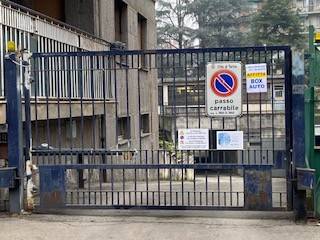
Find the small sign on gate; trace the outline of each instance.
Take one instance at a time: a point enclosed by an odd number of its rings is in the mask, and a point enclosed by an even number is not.
[[[244,67],[246,67],[246,77],[247,89],[247,93],[256,93],[267,92],[268,87],[267,86],[267,64],[265,63],[260,63],[258,64],[248,64]]]
[[[209,148],[209,129],[179,129],[178,132],[178,149],[181,150],[208,150]]]
[[[207,66],[206,93],[206,109],[208,116],[215,117],[235,117],[241,115],[242,109],[242,67],[241,62],[217,62],[213,63],[208,63]]]
[[[217,150],[243,150],[244,146],[243,141],[243,131],[217,131],[217,140],[216,138],[217,146]]]

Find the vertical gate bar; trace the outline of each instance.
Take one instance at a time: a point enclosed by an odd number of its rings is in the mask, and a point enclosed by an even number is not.
[[[251,63],[254,64],[255,62],[255,50],[253,50],[252,53],[252,59]],[[257,164],[256,149],[254,149],[253,153],[254,151],[254,164]],[[257,100],[253,100],[254,104],[256,101]],[[259,118],[259,120],[261,116],[260,114]],[[260,124],[259,127],[260,128]],[[259,130],[260,133],[260,129]],[[256,136],[256,133],[255,134]]]
[[[235,124],[235,130],[238,130],[238,125],[237,120],[238,122],[238,117],[236,117],[234,118]],[[234,63],[236,60],[236,56],[237,52],[235,50],[233,53],[233,59]],[[242,92],[243,90],[242,91],[243,88],[243,82],[241,86],[240,85]],[[241,97],[241,102],[242,100],[242,95]],[[241,62],[241,57],[240,60]],[[242,110],[242,105],[241,108]]]
[[[148,206],[149,203],[149,189],[148,174],[148,168],[146,168],[145,177],[146,175],[146,198],[147,196],[146,202]],[[145,150],[146,166],[148,166],[148,150]]]
[[[89,60],[90,62],[90,71],[91,89],[91,98],[92,112],[92,116],[91,120],[92,124],[91,128],[92,130],[92,144],[91,146],[94,150],[96,147],[96,127],[95,104],[95,82],[94,73],[95,69],[93,68],[97,67],[94,65],[94,60],[98,57],[96,56],[91,56]],[[95,155],[93,155],[94,159],[93,163],[95,163]]]
[[[125,188],[125,170],[123,167],[122,172],[122,179],[123,183],[122,187],[123,193],[122,191],[123,195],[123,197],[122,195],[123,199],[123,204],[121,205],[125,206],[126,204]]]
[[[199,94],[200,88],[200,66],[199,53],[197,53],[197,75],[198,91],[198,128],[201,128],[201,117],[200,108],[201,110],[200,101],[200,92]]]
[[[125,55],[126,62],[125,69],[125,78],[126,96],[126,112],[127,118],[126,118],[128,129],[127,138],[130,139],[131,139],[131,128],[130,119],[131,121],[130,114],[129,97],[129,74],[128,55]],[[127,143],[129,144],[128,147],[130,147],[130,141]]]
[[[108,193],[108,189],[105,193],[106,202],[105,200],[106,207],[107,206],[109,206],[109,203],[108,196],[109,198]]]
[[[135,167],[134,172],[134,189],[135,201],[135,205],[137,205],[137,170]]]
[[[247,154],[247,163],[250,164],[250,120],[249,103],[249,95],[250,94],[246,93],[246,105],[247,121],[247,151],[248,149]],[[248,50],[246,50],[245,55],[245,63],[247,64],[249,63],[248,54]]]
[[[158,163],[157,171],[158,177],[157,175],[158,185],[158,203],[159,207],[161,205],[160,196],[161,187],[160,184],[160,170],[159,166],[160,162],[159,156],[160,158],[160,153],[158,149],[157,154],[157,165]]]
[[[186,119],[186,126],[187,130],[189,128],[188,113],[188,84],[187,67],[187,60],[186,58],[187,54],[185,54],[185,64],[184,68],[185,84],[185,103]],[[179,60],[181,55],[179,52]]]
[[[271,69],[270,68],[271,74],[271,106],[272,104],[271,111],[272,111],[271,114],[272,118],[271,119],[272,139],[272,164],[274,164],[275,145],[275,141],[274,122],[274,63],[273,54],[273,50],[271,50]]]
[[[175,200],[176,198],[175,202],[175,206],[178,206],[179,205],[178,201],[179,203],[178,197],[178,193],[179,192],[175,191],[176,195],[175,193],[176,197]]]
[[[170,154],[169,160],[170,159],[169,174],[169,179],[170,183],[169,184],[170,194],[169,198],[170,196],[170,206],[172,206],[172,167],[171,169],[172,165],[172,155]]]
[[[71,69],[70,56],[66,56],[66,64],[64,70],[65,71],[67,72],[67,80],[68,96],[69,114],[69,125],[70,131],[69,129],[70,139],[70,147],[72,150],[73,146],[73,139],[72,134],[73,136],[72,129],[72,120],[73,122],[72,113],[72,101],[71,76]]]
[[[107,91],[109,90],[106,88],[111,87],[107,84],[106,69],[106,57],[104,56],[102,56],[102,67],[103,85],[103,126],[103,144],[102,148],[106,149],[108,148],[107,135],[107,128],[106,123],[107,119],[106,112],[107,112],[106,107],[106,103],[107,99],[108,97],[108,99],[112,98],[109,96],[107,97]],[[103,182],[104,182],[108,181],[106,179],[106,169],[103,169]],[[103,163],[106,164],[106,156],[104,153],[103,158]]]
[[[116,63],[116,58],[114,55],[112,58],[112,64],[111,66],[111,61],[110,64],[110,69],[113,65],[114,80],[114,84],[115,102],[115,124],[116,131],[115,138],[115,142],[118,150],[119,131],[118,116],[118,109],[119,105],[118,98],[117,76]],[[113,70],[110,70],[110,74],[111,72]],[[113,169],[111,173],[113,174]],[[113,205],[113,200],[112,203]],[[110,57],[109,60],[110,61]]]
[[[37,95],[38,95],[39,80],[39,76],[41,73],[39,61],[40,58],[35,58],[34,69],[34,104],[35,124],[34,122],[35,128],[35,143],[32,144],[38,147],[40,145],[39,143],[39,139],[38,122],[38,110],[37,112],[38,106],[38,99]],[[38,165],[40,164],[39,159],[39,154],[36,154],[36,161]]]
[[[164,206],[168,205],[167,204],[166,195],[166,191],[164,191]]]
[[[21,95],[21,85],[18,79],[17,72],[17,67],[15,63],[11,60],[16,58],[16,54],[12,54],[5,57],[5,64],[4,68],[5,72],[6,85],[6,101],[7,99],[6,115],[8,127],[8,161],[9,167],[13,167],[17,168],[17,174],[19,178],[18,187],[9,189],[9,211],[12,213],[20,213],[23,208],[24,169],[23,154],[22,116]]]
[[[208,172],[206,168],[205,173],[205,184],[206,198],[206,207],[208,204]]]
[[[220,199],[221,201],[220,196],[220,173],[218,169],[217,176],[217,182],[218,190],[217,188],[218,192],[218,205],[220,208]]]
[[[172,56],[172,60],[173,76],[173,112],[174,130],[174,140],[173,138],[174,146],[175,153],[176,155],[176,151],[177,147],[176,145],[177,133],[177,120],[176,109],[177,105],[176,98],[176,76],[175,59],[175,55],[173,52]]]
[[[230,181],[229,179],[230,183],[230,205],[233,206],[233,194],[232,179],[232,173],[230,173]]]
[[[184,171],[185,169],[182,165],[181,170],[182,172],[181,176],[182,175],[181,190],[182,196],[181,205],[184,206]],[[183,166],[185,164],[183,151],[181,150],[180,149],[180,153],[182,160],[182,162]]]
[[[99,168],[101,169],[98,169],[99,177],[99,201],[100,199],[99,203],[101,207],[102,204],[102,198],[103,198],[102,194],[102,190],[103,174],[103,169]]]
[[[92,170],[91,169],[87,169],[88,173],[88,189],[89,197],[88,202],[90,206],[91,203],[91,178],[92,172],[91,172]],[[90,154],[89,157],[90,158],[93,156]]]
[[[288,134],[290,134],[291,143],[287,143],[291,146],[292,171],[293,170],[292,174],[295,179],[298,174],[296,168],[307,168],[309,164],[306,159],[306,150],[305,148],[306,142],[305,137],[305,133],[311,131],[306,131],[306,122],[310,125],[309,121],[306,121],[304,116],[305,112],[311,112],[305,110],[305,83],[304,60],[304,55],[303,51],[294,51],[292,55],[292,64],[293,62],[292,71],[292,84],[288,90],[291,95],[291,105],[292,109],[290,119],[291,119],[289,127]],[[300,181],[294,184],[293,191],[293,207],[296,220],[307,220],[307,209],[306,205],[307,199],[307,190],[298,190],[297,184],[299,185]],[[315,189],[314,193],[316,201],[317,191]],[[315,215],[317,215],[317,206],[315,206]],[[309,144],[309,149],[314,144]],[[314,118],[314,114],[308,117]],[[310,126],[310,127],[314,129],[314,126]],[[312,140],[314,142],[314,135]],[[311,159],[312,161],[316,159]],[[315,79],[310,80],[314,81]],[[308,102],[310,99],[307,99]],[[314,99],[310,100],[313,101]],[[291,129],[290,133],[289,131]],[[311,157],[309,156],[307,158]]]
[[[62,162],[61,155],[62,141],[61,132],[62,134],[61,127],[61,110],[60,106],[61,96],[61,82],[60,74],[59,72],[61,71],[60,66],[60,57],[56,57],[56,69],[57,69],[55,78],[57,83],[57,102],[58,124],[58,137],[57,142],[58,140],[59,160],[59,164],[63,163]]]
[[[141,61],[141,67],[140,64],[140,54],[138,57],[138,69],[137,74],[138,74],[137,78],[137,82],[138,86],[137,85],[138,91],[138,120],[139,126],[138,124],[139,134],[139,149],[141,152],[142,148],[142,140],[141,131],[142,127],[141,114],[141,85],[140,72],[143,66],[143,64]],[[142,59],[142,54],[141,57]]]
[[[287,168],[287,202],[288,210],[291,210],[293,207],[293,197],[292,199],[293,194],[292,183],[291,181],[293,177],[291,172],[292,162],[291,149],[292,151],[292,81],[291,77],[292,67],[291,62],[292,58],[290,49],[288,49],[284,51],[285,55],[285,103],[286,101],[285,114],[286,142],[286,146]]]
[[[111,168],[111,204],[113,207],[114,203],[114,170],[115,169]],[[113,154],[111,154],[111,166],[113,166]]]
[[[164,95],[164,83],[163,66],[163,54],[160,53],[158,56],[160,56],[160,78],[162,89],[162,98],[160,107],[161,111],[162,119],[159,120],[162,120],[162,128],[164,128],[159,130],[162,130],[162,134],[164,135],[165,127],[165,112]],[[166,148],[165,143],[165,138],[163,135],[163,147]],[[168,98],[167,100],[169,101]]]
[[[194,201],[194,206],[196,206],[196,174],[194,169],[193,185],[194,200],[193,203]],[[198,151],[198,153],[200,157],[201,160],[201,158],[200,151]],[[193,154],[195,157],[195,152],[197,152],[193,150]],[[201,162],[200,163],[201,165]]]
[[[212,195],[211,198],[212,198],[211,201],[212,204],[210,205],[214,206],[214,189],[211,194]]]
[[[49,70],[48,61],[48,57],[45,57],[44,60],[44,64],[45,78],[44,82],[45,92],[46,112],[46,142],[48,145],[48,150],[49,148],[51,143],[50,138],[50,125],[49,118],[50,120],[49,113],[49,77]]]
[[[262,164],[262,143],[263,145],[262,140],[262,96],[260,91],[259,93],[259,111],[260,115],[259,119],[260,135],[260,164]],[[261,51],[259,51],[258,54],[258,63],[262,62],[261,61]]]
[[[30,93],[30,84],[31,86],[30,77],[30,68],[28,67],[23,71],[27,71],[27,74],[22,75],[23,83],[23,93],[25,105],[24,107],[25,113],[25,127],[24,125],[25,132],[24,136],[25,142],[25,161],[31,160],[30,152],[32,140],[31,122],[31,118]]]
[[[84,189],[84,180],[83,171],[85,170],[81,169],[78,169],[78,186],[77,184],[78,190],[80,189]],[[81,164],[79,165],[83,164],[83,155],[84,154],[80,153],[78,155],[78,164]]]

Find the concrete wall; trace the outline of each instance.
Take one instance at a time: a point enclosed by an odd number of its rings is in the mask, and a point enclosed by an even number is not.
[[[118,148],[138,148],[140,131],[139,126],[139,115],[138,102],[140,96],[141,106],[140,113],[148,113],[150,116],[150,125],[151,133],[143,135],[142,144],[144,149],[158,148],[158,124],[157,101],[157,85],[156,72],[153,70],[138,70],[130,70],[128,80],[130,92],[127,100],[125,82],[126,80],[125,71],[117,70],[117,76],[113,78],[117,83],[118,106],[117,110],[118,116],[127,116],[127,102],[129,102],[129,114],[131,118],[131,139],[129,143],[117,145],[116,128],[116,117],[115,102],[107,104],[106,118],[107,134],[107,147],[115,149]],[[111,42],[115,42],[115,23],[114,4],[115,0],[88,0],[84,1],[72,0],[64,1],[65,18],[65,22],[75,26]],[[136,49],[140,46],[139,42],[138,25],[138,15],[140,14],[146,19],[147,25],[146,48],[154,48],[156,44],[155,2],[152,0],[145,1],[127,0],[123,2],[127,5],[127,31],[128,38],[127,45],[128,49]],[[60,119],[69,118],[70,109],[74,118],[80,117],[80,104],[76,102],[72,102],[70,106],[68,102],[60,103]],[[31,114],[33,121],[35,118],[35,112],[37,112],[37,120],[46,120],[47,116],[47,108],[45,102],[38,104],[37,110],[33,105]],[[50,101],[48,109],[50,119],[57,119],[58,117],[56,102]],[[0,124],[5,124],[5,105],[3,101],[0,105]],[[103,103],[96,103],[94,107],[96,116],[104,113]],[[83,104],[84,110],[83,115],[88,116],[92,115],[92,107],[88,104]],[[30,0],[29,1],[19,2],[30,7],[34,7],[35,2]],[[138,73],[140,76],[140,95],[138,89]],[[57,128],[55,126],[51,126],[49,130]],[[54,121],[49,124],[55,125]]]

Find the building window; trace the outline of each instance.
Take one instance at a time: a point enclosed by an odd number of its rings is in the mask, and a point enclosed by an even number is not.
[[[150,118],[149,114],[142,114],[141,117],[141,133],[144,134],[150,133]]]
[[[119,117],[117,121],[118,127],[118,138],[119,140],[130,139],[130,117]]]
[[[196,105],[194,106],[200,105],[204,105],[205,103],[205,87],[204,83],[199,85],[178,86],[172,87],[174,86],[169,86],[168,90],[169,106],[175,106],[173,105],[180,106],[185,106],[185,105],[189,106]]]
[[[280,101],[284,100],[284,86],[282,85],[275,85],[274,88],[274,100],[278,100]]]
[[[117,42],[121,42],[127,44],[128,36],[128,24],[127,4],[120,0],[116,0],[114,1],[115,7],[115,41]]]
[[[5,132],[0,132],[0,143],[7,143],[7,133]]]
[[[140,14],[138,14],[138,49],[144,50],[147,49],[147,19]],[[147,64],[146,58],[143,54],[141,57],[141,66],[146,68]]]

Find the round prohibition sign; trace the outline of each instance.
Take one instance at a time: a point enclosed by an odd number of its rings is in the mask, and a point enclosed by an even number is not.
[[[212,91],[218,96],[222,97],[226,97],[230,96],[235,93],[238,87],[238,79],[235,73],[227,69],[222,69],[217,71],[212,75],[212,76],[210,80],[210,86]]]

